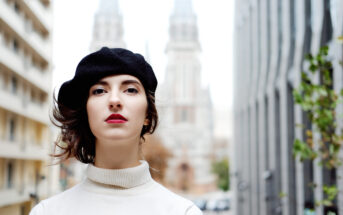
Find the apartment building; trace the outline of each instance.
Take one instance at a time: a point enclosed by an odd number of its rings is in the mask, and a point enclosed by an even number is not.
[[[50,0],[0,0],[0,214],[13,215],[28,214],[34,203],[50,195],[53,187],[50,175],[51,168],[46,168],[50,161],[48,155],[52,144],[51,125],[49,119],[49,107],[51,100],[52,68],[51,64],[52,52],[52,6]]]
[[[342,44],[337,43],[338,36],[343,34],[343,1],[337,0],[237,0],[235,7],[235,63],[234,72],[235,98],[234,131],[235,162],[232,173],[232,186],[235,191],[235,213],[242,215],[298,215],[305,214],[306,210],[314,209],[316,215],[326,214],[330,211],[336,214],[343,214],[342,175],[342,167],[328,171],[318,165],[318,160],[302,162],[294,159],[292,150],[294,138],[305,139],[305,129],[313,129],[306,116],[299,106],[295,104],[292,94],[293,90],[299,86],[301,71],[307,70],[308,64],[305,59],[307,53],[316,54],[322,46],[328,45],[330,49],[329,56],[334,59],[333,67],[334,89],[338,91],[343,88],[342,68],[338,61],[342,58]],[[316,206],[316,202],[322,199],[324,195],[320,187],[331,181],[336,181],[341,192],[332,207],[324,206]],[[315,190],[309,185],[312,180],[316,185]],[[302,123],[305,128],[294,126]],[[341,120],[337,123],[342,126]]]

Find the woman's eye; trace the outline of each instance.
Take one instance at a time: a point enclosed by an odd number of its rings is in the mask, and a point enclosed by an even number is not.
[[[101,94],[105,92],[105,90],[100,88],[98,89],[93,90],[92,94],[95,95]]]
[[[128,88],[126,91],[129,93],[138,93],[138,90],[134,88]]]

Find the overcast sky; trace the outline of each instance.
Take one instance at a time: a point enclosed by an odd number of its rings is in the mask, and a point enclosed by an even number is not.
[[[234,10],[234,0],[193,0],[194,9],[198,19],[199,39],[202,49],[201,59],[202,65],[202,78],[204,87],[209,85],[213,102],[216,108],[223,109],[229,109],[232,105],[232,48],[233,50],[232,38]],[[58,89],[63,82],[72,78],[74,74],[76,66],[83,56],[88,54],[91,40],[94,14],[98,8],[98,0],[53,0],[54,14],[53,45],[53,85]],[[151,64],[155,72],[160,84],[163,82],[166,63],[165,49],[168,39],[169,17],[173,9],[174,0],[118,0],[123,17],[124,39],[128,49],[146,55],[146,44],[147,44]]]

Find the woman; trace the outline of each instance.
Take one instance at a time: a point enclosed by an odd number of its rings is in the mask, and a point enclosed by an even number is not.
[[[161,215],[165,214],[176,215],[198,215],[203,214],[193,203],[171,192],[153,180],[150,175],[148,162],[140,160],[141,141],[146,133],[152,134],[156,128],[158,117],[156,109],[154,96],[157,85],[157,80],[151,67],[141,55],[120,48],[110,49],[106,47],[83,58],[78,65],[73,79],[64,83],[60,88],[53,115],[56,122],[61,129],[61,135],[57,145],[63,152],[57,156],[67,159],[73,157],[84,163],[88,163],[86,179],[74,187],[48,199],[43,201],[33,208],[30,215],[79,215],[86,215],[91,214],[108,215],[112,214],[133,215]],[[60,141],[64,145],[58,145]]]

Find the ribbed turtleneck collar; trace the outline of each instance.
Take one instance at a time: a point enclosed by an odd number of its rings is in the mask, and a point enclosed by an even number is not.
[[[99,183],[109,185],[117,186],[123,188],[131,188],[139,186],[144,184],[152,180],[149,170],[149,166],[146,161],[140,160],[141,164],[135,167],[123,169],[105,169],[96,167],[92,164],[88,165],[86,173],[88,178],[93,181]]]

